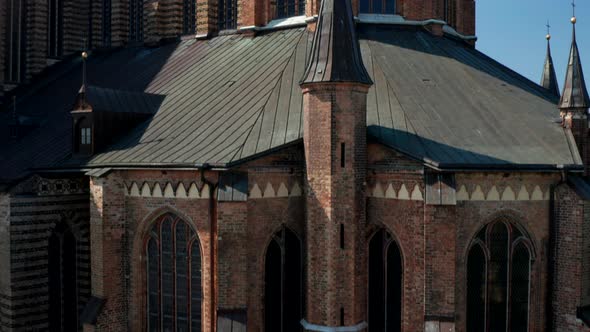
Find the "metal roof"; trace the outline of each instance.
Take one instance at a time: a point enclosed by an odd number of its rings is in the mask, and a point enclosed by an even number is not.
[[[161,96],[157,112],[147,122],[128,130],[130,134],[80,167],[192,167],[206,164],[229,167],[302,140],[302,93],[298,82],[305,70],[306,58],[310,51],[312,35],[302,28],[259,33],[256,37],[228,35],[200,41],[190,40],[155,48],[127,48],[108,54],[93,54],[88,62],[88,84],[114,90],[131,91]],[[569,133],[553,121],[558,115],[556,98],[546,90],[461,42],[449,37],[435,37],[421,27],[359,24],[357,30],[364,64],[375,83],[368,92],[368,133],[376,141],[440,168],[526,168],[547,169],[562,165],[582,165]],[[72,69],[50,76],[52,81],[42,82],[18,103],[19,116],[38,116],[40,127],[15,143],[0,136],[0,176],[9,179],[24,174],[26,168],[57,167],[70,157],[72,122],[70,112],[80,87],[81,67],[77,61]],[[10,114],[5,112],[0,115],[0,135],[7,132],[4,127]],[[68,160],[67,165],[86,162]]]
[[[565,130],[554,122],[558,115],[555,95],[476,50],[448,38],[439,38],[419,28],[390,27],[371,25],[361,25],[359,33],[365,64],[375,83],[368,96],[368,133],[380,142],[440,168],[548,168],[552,165],[578,165],[582,162],[576,149],[572,150]]]
[[[93,111],[98,112],[137,113],[135,114],[154,114],[159,108],[165,96],[161,96],[139,92],[134,92],[117,90],[92,86],[87,86],[84,90],[86,101],[92,108]]]

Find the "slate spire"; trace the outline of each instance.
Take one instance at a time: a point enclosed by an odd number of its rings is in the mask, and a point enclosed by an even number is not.
[[[300,84],[336,82],[351,82],[369,85],[373,84],[364,66],[353,20],[351,0],[322,0],[309,60]]]
[[[548,33],[546,37],[547,41],[547,52],[542,76],[540,85],[542,86],[556,96],[560,95],[556,74],[552,58],[551,51],[550,43],[551,35]]]
[[[589,98],[583,74],[582,66],[576,39],[576,31],[575,29],[576,19],[575,15],[571,20],[573,27],[572,43],[568,63],[566,74],[566,77],[561,98],[559,105],[559,109],[587,109],[590,105]]]

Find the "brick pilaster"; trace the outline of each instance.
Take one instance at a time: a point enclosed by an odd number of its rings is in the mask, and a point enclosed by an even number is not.
[[[366,85],[354,84],[325,83],[304,85],[304,140],[307,169],[306,174],[307,212],[306,218],[307,246],[307,321],[312,324],[328,326],[352,326],[366,320],[366,247],[364,230],[366,225],[365,204],[365,188],[367,149],[366,144],[366,96],[368,89]]]
[[[427,321],[431,321],[454,322],[456,273],[455,269],[456,253],[456,206],[447,206],[431,205],[425,204],[424,221],[425,225],[424,235],[425,251],[424,255],[425,269],[425,313]]]
[[[128,274],[126,260],[128,256],[125,227],[125,208],[124,185],[121,179],[113,175],[105,178],[91,178],[90,187],[90,229],[91,275],[92,295],[106,300],[105,305],[97,319],[95,331],[124,331],[128,330],[127,290]]]
[[[590,203],[582,200],[567,183],[556,187],[555,196],[556,207],[555,212],[555,221],[554,271],[552,300],[553,316],[553,331],[589,331],[582,321],[576,318],[576,311],[579,306],[590,304],[584,287],[587,276],[584,272],[584,267],[588,267],[587,261],[590,257],[585,256],[584,244],[587,240],[588,230],[588,220],[590,216]]]

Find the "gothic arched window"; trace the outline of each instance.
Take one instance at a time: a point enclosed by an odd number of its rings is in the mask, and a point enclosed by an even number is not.
[[[368,14],[390,14],[392,15],[396,13],[396,0],[359,0],[359,13]]]
[[[515,332],[528,331],[529,298],[530,286],[530,271],[532,263],[531,245],[529,240],[514,224],[506,222],[496,222],[485,227],[478,234],[474,240],[469,251],[467,261],[467,331],[510,331]]]
[[[78,282],[77,277],[78,273],[77,244],[76,238],[69,227],[60,222],[54,229],[49,239],[48,248],[48,261],[49,309],[49,331],[78,331],[79,326],[78,319],[79,300],[78,295]]]
[[[398,246],[389,233],[382,229],[375,234],[371,239],[369,243],[369,267],[368,279],[369,277],[368,322],[369,332],[394,332],[401,331],[402,289],[402,281],[403,271],[401,253]]]
[[[5,77],[6,81],[16,83],[23,82],[26,78],[27,40],[26,36],[27,26],[27,4],[25,0],[1,0],[6,2],[6,23],[7,28],[6,41],[7,45],[6,56],[6,68]]]
[[[143,41],[143,0],[129,0],[129,41]]]
[[[218,5],[218,29],[220,30],[237,29],[237,0],[219,0]]]
[[[48,56],[51,57],[59,57],[63,55],[63,0],[47,0],[48,6]]]
[[[444,19],[448,25],[454,26],[456,22],[456,0],[444,0],[444,9],[443,7]]]
[[[195,32],[196,9],[195,2],[197,0],[183,0],[183,34],[194,34]]]
[[[201,332],[201,327],[202,286],[201,281],[201,255],[198,237],[187,223],[171,214],[167,214],[159,218],[152,227],[147,239],[145,249],[146,253],[147,309],[147,321],[148,331],[182,331]]]
[[[111,20],[112,0],[103,0],[102,5],[102,25],[101,23],[102,31],[102,47],[111,47]]]
[[[285,227],[274,235],[267,249],[265,261],[265,331],[270,332],[300,332],[300,321],[303,317],[302,257],[301,244],[299,239],[293,232]]]
[[[305,15],[305,0],[276,0],[276,13],[275,18],[285,18],[293,16],[301,15]]]

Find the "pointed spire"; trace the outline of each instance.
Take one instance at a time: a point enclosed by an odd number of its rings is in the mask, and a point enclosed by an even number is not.
[[[354,82],[369,85],[373,83],[364,66],[353,20],[351,0],[322,0],[310,56],[301,84],[314,83],[341,82]]]
[[[561,99],[559,105],[560,109],[580,108],[587,109],[590,105],[590,100],[585,83],[579,52],[576,40],[576,34],[575,25],[577,21],[576,17],[574,15],[571,20],[573,28],[572,42],[566,74],[566,79],[564,85]]]
[[[556,96],[560,96],[556,73],[553,63],[551,52],[550,42],[551,36],[549,32],[550,26],[548,22],[547,27],[548,31],[546,36],[547,42],[547,52],[544,67],[543,73],[540,85]]]
[[[79,91],[76,105],[76,109],[83,110],[87,109],[89,105],[88,106],[86,98],[87,86],[87,60],[89,55],[86,49],[86,38],[84,41],[85,46],[84,50],[81,54],[82,62],[82,83],[81,87]]]

